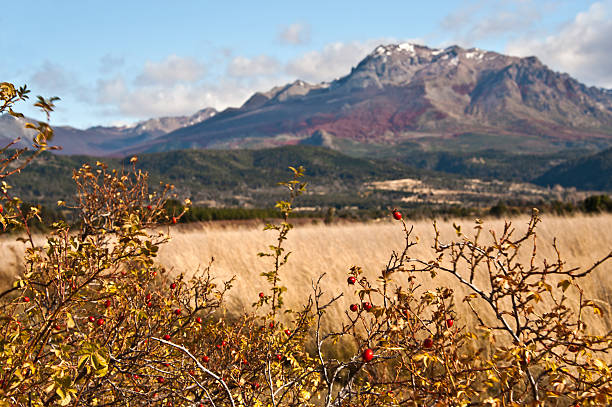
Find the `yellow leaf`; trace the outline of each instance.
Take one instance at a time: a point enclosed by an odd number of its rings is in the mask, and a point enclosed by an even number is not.
[[[66,312],[66,324],[67,328],[74,328],[76,325],[70,313]]]
[[[595,359],[593,362],[596,367],[601,370],[605,370],[607,369],[607,365],[603,361],[599,359]]]
[[[571,284],[572,283],[568,280],[561,280],[557,285],[558,289],[559,287],[561,288],[564,293],[567,289]]]

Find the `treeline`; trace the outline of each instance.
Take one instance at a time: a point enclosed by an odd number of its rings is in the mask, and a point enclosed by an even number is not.
[[[398,207],[406,219],[414,220],[444,218],[472,218],[495,217],[499,218],[531,213],[532,208],[536,207],[542,213],[547,213],[557,215],[569,215],[581,213],[612,213],[612,198],[608,195],[602,194],[590,196],[578,203],[556,201],[533,204],[517,202],[508,203],[501,201],[490,207],[470,207],[455,205],[434,207],[430,205],[420,204],[410,207],[402,206]],[[277,219],[282,217],[276,208],[209,207],[193,206],[177,221],[181,223],[242,220],[258,220]],[[339,220],[350,221],[364,221],[383,218],[388,216],[392,208],[386,209],[373,209],[354,207],[336,207],[332,206],[327,208],[297,211],[292,213],[292,218],[309,218],[316,222],[333,223]],[[29,225],[33,230],[42,231],[49,230],[52,224],[57,221],[64,221],[73,225],[74,214],[70,210],[62,209],[53,209],[46,206],[27,203],[22,203],[20,207],[25,215],[34,208],[38,209],[41,221],[35,218],[30,220]],[[183,210],[183,206],[178,200],[169,200],[164,208],[169,219]],[[4,232],[15,232],[8,229]]]

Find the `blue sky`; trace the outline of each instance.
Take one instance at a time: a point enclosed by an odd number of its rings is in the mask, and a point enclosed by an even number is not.
[[[536,55],[553,69],[569,73],[586,84],[612,88],[612,1],[545,0],[393,1],[380,2],[366,1],[244,1],[222,2],[186,0],[168,1],[107,0],[103,2],[69,0],[45,1],[22,0],[2,3],[0,15],[0,80],[29,85],[33,94],[56,95],[62,98],[51,124],[68,124],[79,127],[103,124],[125,124],[152,117],[189,114],[208,106],[220,109],[241,104],[255,91],[264,91],[297,79],[313,82],[328,81],[345,74],[378,44],[408,41],[434,47],[444,47],[452,44],[487,49],[519,56]],[[23,105],[22,110],[31,115],[33,111]]]

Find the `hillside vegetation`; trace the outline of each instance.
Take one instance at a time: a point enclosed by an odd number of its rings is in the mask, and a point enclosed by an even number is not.
[[[584,189],[607,191],[612,191],[612,148],[603,151],[596,154],[570,160],[552,168],[542,175],[535,179],[535,183],[545,186],[557,184],[566,187],[572,187]]]
[[[564,201],[576,203],[587,195],[558,189],[540,188],[526,182],[567,158],[575,157],[579,152],[571,152],[537,155],[512,154],[492,150],[470,153],[458,151],[424,151],[413,146],[400,153],[404,157],[401,162],[381,150],[369,157],[353,157],[327,148],[308,146],[287,146],[273,149],[253,150],[189,150],[139,155],[138,168],[149,172],[152,186],[167,182],[174,184],[179,198],[189,197],[198,206],[216,207],[270,208],[279,197],[280,190],[276,184],[288,166],[301,165],[306,167],[309,191],[302,199],[302,206],[325,209],[329,207],[371,210],[387,210],[400,202],[412,208],[490,207],[501,201],[518,206],[541,206],[541,202]],[[9,181],[17,194],[28,203],[40,203],[52,209],[58,200],[71,201],[75,191],[71,178],[73,170],[84,163],[95,164],[100,158],[84,156],[63,156],[44,153]],[[418,181],[418,188],[395,188],[379,182],[402,179]],[[129,159],[105,159],[110,168],[124,168]],[[595,174],[590,178],[597,181],[601,175]]]

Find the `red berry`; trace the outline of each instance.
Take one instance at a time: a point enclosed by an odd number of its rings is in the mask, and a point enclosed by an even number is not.
[[[3,208],[1,204],[0,207],[0,213],[3,213]]]
[[[157,380],[159,383],[164,383],[165,379],[162,377],[158,377]]]
[[[177,218],[173,216],[172,219],[172,223],[175,224],[177,223]]]
[[[223,347],[227,345],[227,343],[224,339],[221,343],[221,347],[222,345]]]
[[[349,278],[348,276],[347,283],[351,285],[355,284],[356,280],[356,277],[352,276],[350,276]]]
[[[195,375],[195,371],[191,369],[190,371],[189,369],[189,374],[193,376]]]
[[[163,337],[163,339],[167,341],[171,339],[171,336],[169,334],[165,334]]]
[[[24,301],[27,302],[31,301],[30,300],[30,298],[26,296],[25,298],[24,296]]]
[[[217,344],[216,347],[219,351],[222,347],[220,344]]]
[[[263,298],[262,299],[264,298],[264,293],[262,292],[259,293],[259,298]]]
[[[147,205],[147,208],[149,211],[152,210],[152,206],[151,205]]]
[[[200,317],[196,317],[196,322],[198,323],[202,323],[202,318]]]
[[[248,365],[248,361],[245,359],[243,359],[242,362],[242,364],[247,365]]]
[[[96,322],[95,321],[95,317],[93,316],[89,316],[88,319],[90,323]]]
[[[453,319],[447,319],[446,322],[447,327],[450,328],[452,327],[454,322]]]
[[[134,379],[139,379],[139,375],[135,374],[133,376]]]
[[[277,360],[277,361],[281,361],[282,359],[282,355],[280,354],[276,354],[275,356]]]
[[[287,336],[290,336],[291,335],[291,331],[289,329],[285,329],[284,332]]]
[[[362,357],[365,362],[369,362],[370,361],[374,358],[374,354],[372,350],[368,348],[364,350],[362,354]]]
[[[104,319],[100,318],[96,321],[96,322],[98,326],[102,326],[105,322]]]
[[[426,338],[423,342],[423,347],[427,349],[428,349],[432,348],[434,343],[433,342],[432,338]]]
[[[202,361],[205,363],[208,363],[209,361],[209,357],[205,355],[205,356],[202,357]]]
[[[109,299],[108,298],[105,302],[105,307],[108,308],[111,306],[111,300]]]
[[[146,296],[146,300],[148,301],[151,300],[152,296],[149,292]]]
[[[393,211],[393,216],[395,220],[401,220],[402,218],[402,216],[400,212],[396,210]]]
[[[181,313],[181,309],[176,309],[175,312],[176,315],[180,315]]]
[[[367,311],[371,310],[373,305],[368,302],[364,302],[363,305],[363,309],[365,309]]]
[[[60,330],[62,329],[60,325],[56,324],[54,327],[55,330]]]
[[[272,328],[270,329],[274,328],[274,322],[270,322],[269,324],[269,328]]]
[[[170,286],[171,289],[175,289],[176,287],[176,283],[172,283]]]
[[[358,306],[357,304],[353,304],[350,306],[350,310],[353,312],[357,312],[358,310]]]
[[[150,307],[148,308],[152,307],[153,304],[150,302],[148,302],[147,305],[147,307]]]
[[[258,382],[257,384],[256,382],[252,384],[253,388],[257,389],[260,386]]]

